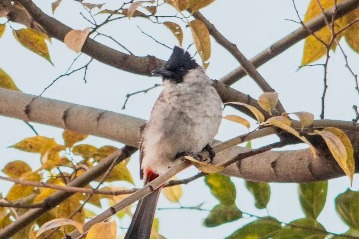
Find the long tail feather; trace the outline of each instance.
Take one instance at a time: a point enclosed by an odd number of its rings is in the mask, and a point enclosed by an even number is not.
[[[150,238],[151,230],[155,212],[157,203],[161,189],[161,187],[139,201],[134,215],[129,228],[126,234],[125,239],[146,239]]]

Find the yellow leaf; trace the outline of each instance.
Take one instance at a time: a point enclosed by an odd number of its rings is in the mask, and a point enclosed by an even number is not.
[[[192,13],[193,13],[201,9],[202,8],[203,8],[215,1],[216,0],[189,0],[189,7]]]
[[[126,162],[121,162],[113,168],[114,169],[110,172],[105,181],[107,182],[120,181],[126,181],[132,184],[134,184],[134,182],[130,172],[126,166]]]
[[[51,229],[56,228],[67,225],[71,225],[76,227],[77,230],[81,233],[83,233],[82,224],[70,219],[62,218],[58,218],[60,219],[55,219],[44,224],[43,224],[37,232],[36,237],[39,237],[42,233]]]
[[[202,172],[207,173],[216,173],[221,172],[224,168],[223,166],[219,165],[213,165],[206,162],[202,162],[197,160],[194,158],[190,156],[185,156],[184,158],[187,160],[191,161],[192,164],[198,169]]]
[[[73,147],[72,152],[77,155],[81,155],[81,156],[90,158],[91,157],[95,154],[98,150],[95,146],[87,144],[81,144]]]
[[[12,186],[7,195],[7,199],[11,201],[14,201],[28,196],[34,193],[34,187],[24,185],[16,184]],[[37,173],[35,173],[30,171],[25,173],[19,178],[21,179],[30,181],[39,182],[41,179],[40,175]]]
[[[233,122],[238,123],[246,127],[246,128],[250,128],[250,124],[249,121],[239,116],[233,115],[228,115],[223,118]]]
[[[355,22],[357,23],[351,25],[349,28],[344,31],[344,36],[348,44],[351,48],[357,52],[359,52],[359,22]],[[357,19],[359,18],[359,8],[357,8],[342,18],[341,19],[343,23],[343,27],[344,27],[353,22]]]
[[[261,108],[265,110],[271,115],[272,115],[272,110],[275,109],[276,106],[278,102],[278,93],[276,92],[266,92],[259,96],[258,102]]]
[[[20,91],[18,87],[16,85],[11,77],[4,71],[0,68],[0,87],[3,88],[16,91]]]
[[[165,197],[171,202],[176,203],[178,203],[183,194],[182,188],[181,185],[177,185],[170,187],[166,187],[162,189],[162,192]],[[177,180],[177,177],[174,177],[170,180]]]
[[[176,8],[176,10],[180,12],[188,9],[189,5],[189,1],[187,0],[165,0],[165,2],[171,5],[175,8]]]
[[[72,147],[74,144],[87,138],[88,136],[87,134],[83,134],[75,132],[76,131],[65,130],[62,135],[63,138],[65,143],[65,146],[70,147]]]
[[[208,30],[204,23],[201,21],[196,19],[190,22],[189,21],[189,26],[191,29],[192,35],[198,52],[201,58],[203,63],[207,63],[211,55],[211,50],[210,35]]]
[[[280,122],[284,124],[289,126],[291,125],[291,121],[288,117],[282,116],[277,116],[269,118],[271,119],[270,122]],[[268,120],[267,122],[269,122]]]
[[[294,112],[289,114],[292,114],[296,115],[299,119],[302,126],[301,130],[305,129],[304,128],[309,126],[312,125],[312,124],[314,120],[314,115],[308,112]]]
[[[261,124],[261,125],[268,126],[274,126],[286,131],[291,134],[295,136],[301,140],[308,145],[314,157],[317,157],[315,148],[314,147],[304,136],[302,136],[294,129],[287,124],[280,120],[277,120],[280,118],[276,117],[271,117],[273,118],[270,118],[266,121]],[[284,116],[283,118],[285,118]]]
[[[170,22],[166,21],[168,22],[163,22],[164,25],[169,29],[170,29],[170,30],[177,39],[179,41],[179,45],[182,46],[183,36],[183,32],[180,26],[177,24],[173,22]]]
[[[79,53],[81,50],[90,32],[90,28],[88,27],[82,31],[80,30],[73,30],[69,31],[65,36],[64,41],[65,45],[77,53]]]
[[[225,105],[229,105],[233,104],[236,105],[243,106],[252,112],[252,113],[256,118],[259,123],[262,123],[265,119],[264,115],[256,108],[250,105],[244,103],[238,102],[229,102],[225,103]]]
[[[6,25],[5,24],[0,24],[0,39],[5,31],[6,27]]]
[[[62,0],[57,0],[51,4],[52,10],[52,14],[54,14],[56,9],[57,9],[60,4],[61,4]]]
[[[66,149],[66,147],[61,145],[57,145],[47,150],[43,155],[41,159],[42,164],[42,168],[47,170],[51,170],[55,167],[65,165],[67,165],[69,161],[66,157],[60,157],[60,156],[59,152]]]
[[[40,32],[36,30],[29,28],[25,28],[27,29],[13,30],[13,33],[16,39],[26,48],[30,50],[39,55],[47,60],[52,64],[49,53],[47,45],[45,41],[49,39],[46,34]]]
[[[314,33],[316,37],[312,35],[308,36],[305,41],[304,47],[304,51],[302,61],[302,65],[306,65],[311,63],[319,59],[326,54],[326,47],[323,43],[329,44],[332,38],[332,31],[327,25],[326,27]],[[322,7],[325,11],[335,5],[334,4],[335,0],[311,0],[304,18],[304,22],[307,22],[316,17],[322,14]],[[338,20],[334,22],[334,32],[338,32],[342,27],[341,22]],[[342,35],[342,33],[335,38],[339,41]],[[335,48],[336,44],[334,40],[331,49]],[[318,38],[323,42],[321,42],[316,38]],[[318,1],[320,4],[319,6]]]
[[[113,146],[108,145],[104,145],[106,146],[103,146],[99,148],[94,156],[95,160],[100,160],[108,156],[118,150],[119,150],[118,148]]]
[[[7,175],[10,177],[14,178],[18,178],[25,173],[32,171],[31,167],[25,162],[20,160],[16,160],[9,163],[4,167],[2,171]]]
[[[82,204],[80,200],[83,200],[83,196],[80,194],[74,194],[74,195],[67,199],[58,206],[56,212],[56,218],[66,218],[73,214]],[[83,208],[71,218],[75,221],[80,223],[84,223],[85,219]]]
[[[33,203],[42,203],[48,198],[58,191],[58,190],[53,189],[49,188],[44,188],[40,190],[40,194],[37,195],[34,200]],[[62,185],[64,185],[63,183]]]
[[[49,141],[53,139],[51,139],[43,136],[33,136],[35,137],[30,137],[23,140],[19,142],[12,146],[11,147],[15,148],[22,151],[28,152],[41,153],[41,150],[44,145]]]
[[[91,227],[86,237],[86,239],[100,239],[98,238],[105,239],[116,239],[117,232],[117,228],[115,220],[111,222],[103,222],[97,223]]]
[[[339,165],[352,182],[355,169],[354,151],[350,140],[346,134],[341,130],[337,128],[331,127],[327,127],[320,131],[316,130],[315,133],[323,137],[331,153]]]

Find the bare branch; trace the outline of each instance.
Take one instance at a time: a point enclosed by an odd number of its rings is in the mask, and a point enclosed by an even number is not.
[[[152,56],[140,57],[127,54],[115,50],[97,42],[89,38],[86,41],[82,49],[82,52],[85,53],[93,58],[111,66],[133,73],[137,74],[151,76],[150,72],[155,68],[161,67],[165,62]],[[23,6],[27,10],[34,20],[42,26],[50,36],[55,38],[63,42],[65,35],[73,29],[67,26],[53,18],[47,15],[30,0],[17,0],[17,2]]]
[[[264,78],[260,74],[257,70],[255,66],[240,52],[236,45],[231,42],[220,33],[211,22],[204,17],[200,12],[196,12],[192,14],[195,18],[201,21],[205,24],[211,35],[215,38],[217,42],[230,52],[239,62],[242,66],[244,70],[257,84],[264,92],[274,92],[274,91]],[[277,109],[279,114],[285,112],[284,108],[280,102],[278,102]]]
[[[306,23],[306,28],[302,27],[299,28],[283,38],[279,40],[258,54],[250,60],[255,67],[259,67],[273,58],[285,51],[292,46],[305,38],[310,35],[311,32],[315,32],[326,26],[325,18],[331,19],[332,16],[335,15],[335,20],[347,14],[359,6],[359,1],[355,0],[347,0],[337,4],[337,6],[325,11],[325,17],[322,15],[319,16]],[[223,83],[227,85],[231,85],[241,78],[246,75],[245,71],[242,67],[238,67],[229,73],[220,80]],[[310,29],[310,32],[309,32],[305,29]]]

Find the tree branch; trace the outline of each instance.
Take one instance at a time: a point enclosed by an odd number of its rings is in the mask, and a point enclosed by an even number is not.
[[[106,64],[122,70],[137,74],[151,76],[151,70],[163,66],[164,61],[152,56],[140,57],[128,54],[115,50],[89,38],[88,38],[83,46],[82,51],[93,58],[98,60]],[[73,29],[67,26],[46,14],[39,8],[30,0],[17,0],[15,1],[22,5],[37,23],[41,25],[50,36],[55,38],[63,42],[66,34]]]
[[[236,45],[231,42],[218,31],[212,23],[208,20],[199,12],[192,13],[195,18],[203,22],[206,26],[210,33],[215,39],[218,43],[230,52],[238,61],[242,66],[244,70],[257,84],[264,92],[273,92],[275,91],[267,82],[257,70],[253,63],[247,59],[237,47]],[[277,105],[277,109],[279,114],[285,112],[284,108],[279,100]]]
[[[21,229],[28,225],[33,221],[65,200],[74,194],[73,192],[60,191],[51,196],[46,201],[46,207],[42,208],[33,209],[28,211],[16,219],[17,220],[4,228],[0,232],[0,238],[9,238],[16,233]],[[112,164],[115,159],[118,163],[127,158],[135,152],[137,148],[126,146],[118,151],[112,154],[90,170],[89,170],[79,177],[70,183],[69,182],[69,186],[74,187],[82,187],[86,185],[107,171],[108,167]]]
[[[75,131],[86,134],[90,134],[118,141],[137,148],[140,136],[139,129],[145,122],[141,119],[121,114],[78,105],[55,100],[42,97],[37,99],[29,107],[28,104],[34,97],[20,92],[0,89],[0,115],[8,116],[14,118],[41,123]],[[293,150],[276,152],[274,151],[264,152],[260,157],[256,156],[251,157],[241,160],[240,164],[232,165],[226,168],[222,173],[227,175],[239,177],[256,181],[279,182],[300,182],[322,180],[341,176],[345,175],[330,155],[324,147],[318,158],[313,158],[309,149],[301,150]],[[313,122],[313,128],[322,128],[330,126],[339,128],[345,130],[352,142],[355,153],[356,161],[359,162],[359,123],[330,120],[319,120]],[[263,128],[263,129],[255,131],[246,136],[239,136],[226,142],[227,144],[236,145],[243,141],[258,138],[277,133],[276,129],[270,128]],[[214,162],[217,164],[229,158],[232,158],[249,149],[238,147],[233,147],[229,150],[223,151],[227,146],[225,144],[225,148],[218,149],[222,152],[217,155]],[[302,128],[299,123],[293,122],[292,126],[297,129]],[[318,145],[323,145],[323,142],[319,142]]]
[[[315,32],[321,29],[326,26],[325,17],[330,20],[333,16],[337,19],[347,14],[355,9],[359,7],[359,1],[355,0],[347,0],[337,4],[337,7],[334,7],[326,11],[324,15],[319,16],[306,23],[306,27],[301,27],[297,29],[288,35],[281,39],[276,42],[258,54],[250,60],[255,67],[259,67],[283,52],[295,44],[307,37],[311,34],[311,32]],[[241,78],[247,74],[243,68],[243,67],[238,67],[219,80],[226,85],[231,85]],[[310,28],[310,33],[306,30]]]

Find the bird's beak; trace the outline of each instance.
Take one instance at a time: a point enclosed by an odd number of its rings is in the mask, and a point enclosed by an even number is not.
[[[167,70],[163,68],[158,68],[151,71],[152,75],[157,76],[161,76],[165,78],[170,78],[173,74],[172,72]]]

